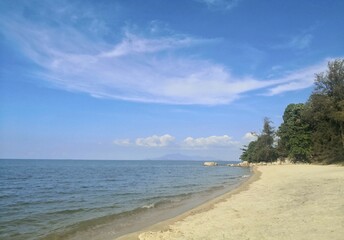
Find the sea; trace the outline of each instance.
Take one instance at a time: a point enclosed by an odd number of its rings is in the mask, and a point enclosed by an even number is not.
[[[194,161],[116,161],[94,160],[7,160],[1,159],[0,164],[0,239],[29,240],[40,239],[47,240],[72,239],[76,240],[85,239],[114,239],[122,235],[142,229],[156,223],[176,216],[199,205],[225,193],[238,186],[250,176],[250,168],[226,167],[227,162],[219,162],[220,166],[214,167],[203,167],[202,162]]]

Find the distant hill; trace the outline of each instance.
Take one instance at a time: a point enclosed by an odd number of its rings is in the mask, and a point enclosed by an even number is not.
[[[196,161],[221,161],[213,158],[211,157],[193,156],[185,155],[177,153],[175,154],[170,154],[164,155],[160,157],[156,158],[151,158],[146,160],[179,160]]]

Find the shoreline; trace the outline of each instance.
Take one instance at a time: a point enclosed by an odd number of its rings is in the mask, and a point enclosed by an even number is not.
[[[150,231],[163,231],[168,230],[169,225],[181,221],[186,218],[200,213],[208,211],[213,208],[215,204],[222,202],[229,198],[233,195],[238,194],[242,191],[246,191],[250,184],[260,179],[261,173],[256,165],[251,167],[251,175],[244,181],[238,184],[235,188],[231,189],[227,192],[224,193],[197,206],[169,219],[156,223],[150,226],[144,228],[140,230],[120,236],[113,240],[139,240],[139,235],[145,232]]]
[[[130,234],[115,238],[121,240],[143,239],[147,240],[160,239],[291,239],[340,239],[344,234],[344,187],[344,168],[340,166],[302,165],[273,165],[271,166],[256,166],[252,168],[254,172],[249,179],[233,190],[203,204],[174,218],[164,221]]]
[[[106,215],[107,216],[93,218],[70,225],[59,231],[54,231],[44,236],[45,240],[56,239],[67,239],[71,240],[90,239],[99,239],[105,240],[116,239],[141,230],[167,220],[174,218],[223,195],[235,189],[240,185],[248,180],[252,175],[252,171],[248,168],[237,171],[233,167],[233,172],[227,170],[228,166],[223,166],[206,170],[200,163],[196,167],[202,169],[201,174],[204,170],[203,176],[205,177],[209,173],[216,176],[217,172],[222,177],[215,177],[221,181],[216,181],[216,185],[212,184],[214,182],[210,174],[210,178],[204,178],[198,180],[196,188],[188,189],[192,191],[187,192],[183,191],[178,194],[171,188],[166,195],[150,201],[141,204],[135,209],[118,213]],[[203,186],[200,191],[196,191],[198,185]],[[188,179],[182,178],[183,184]],[[206,181],[210,186],[204,185]],[[170,181],[168,184],[171,185]],[[200,180],[203,182],[198,182]]]

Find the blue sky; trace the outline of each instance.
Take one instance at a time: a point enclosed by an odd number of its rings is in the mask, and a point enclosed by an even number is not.
[[[138,159],[154,158],[165,154],[178,153],[211,157],[224,160],[238,160],[241,147],[252,139],[251,131],[260,132],[264,116],[269,117],[277,127],[281,122],[284,109],[290,103],[305,102],[311,92],[315,74],[324,71],[329,60],[344,57],[344,1],[300,1],[212,0],[78,1],[5,1],[0,1],[0,88],[0,158]]]

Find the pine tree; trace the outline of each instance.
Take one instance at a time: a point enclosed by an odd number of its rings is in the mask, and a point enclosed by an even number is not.
[[[265,118],[264,121],[263,129],[262,133],[258,136],[257,140],[253,141],[247,146],[243,149],[243,153],[240,158],[242,161],[255,162],[271,162],[276,160],[277,158],[277,154],[276,150],[273,145],[274,143],[274,137],[275,133],[273,128],[271,124],[272,122],[267,118]]]

